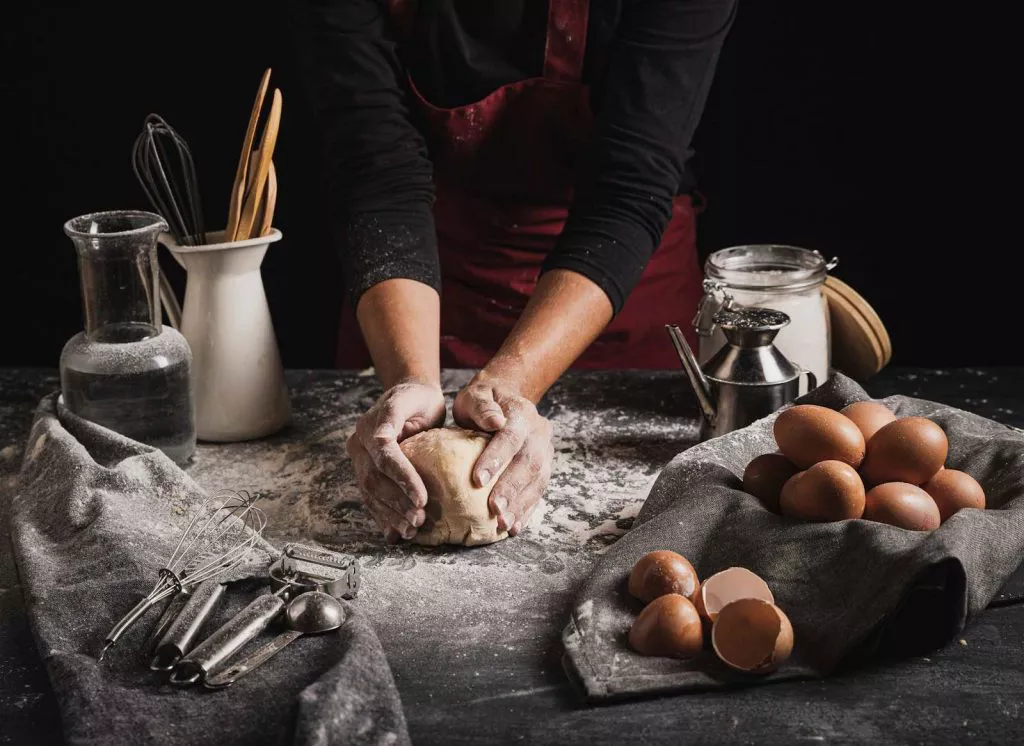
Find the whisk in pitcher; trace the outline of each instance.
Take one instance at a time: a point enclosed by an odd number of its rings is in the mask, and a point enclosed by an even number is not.
[[[159,573],[159,578],[147,595],[113,627],[106,636],[99,656],[100,660],[125,632],[153,606],[187,588],[223,575],[244,562],[261,537],[266,525],[266,516],[262,510],[254,506],[255,498],[244,492],[231,492],[208,498],[201,503],[182,534],[173,553]]]

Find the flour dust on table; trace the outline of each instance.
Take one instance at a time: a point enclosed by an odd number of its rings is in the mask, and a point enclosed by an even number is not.
[[[305,373],[291,378],[294,411],[302,413],[290,428],[270,438],[254,442],[200,446],[188,473],[205,487],[227,484],[259,494],[268,518],[268,536],[277,540],[313,540],[339,550],[362,554],[364,565],[411,569],[416,563],[485,565],[509,555],[541,572],[556,572],[583,549],[589,554],[599,552],[627,532],[662,464],[698,439],[698,425],[690,409],[682,419],[679,410],[690,406],[682,380],[677,395],[666,399],[666,387],[655,389],[641,412],[614,403],[638,398],[635,392],[627,400],[616,388],[636,385],[627,376],[609,375],[599,394],[584,385],[558,385],[539,407],[553,424],[555,453],[551,479],[543,504],[535,511],[529,527],[506,549],[493,545],[468,551],[455,548],[428,549],[410,544],[385,545],[379,531],[364,508],[344,446],[358,418],[380,395],[379,385],[369,376],[341,381],[327,374]],[[467,371],[445,373],[443,386],[451,398],[470,377]]]

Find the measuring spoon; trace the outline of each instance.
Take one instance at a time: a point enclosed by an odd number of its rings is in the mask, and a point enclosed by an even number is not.
[[[320,591],[308,591],[297,596],[290,602],[285,611],[285,617],[289,630],[279,635],[270,642],[226,669],[207,676],[203,685],[212,690],[226,687],[268,660],[302,635],[323,633],[335,630],[342,626],[346,618],[345,606],[335,597]]]

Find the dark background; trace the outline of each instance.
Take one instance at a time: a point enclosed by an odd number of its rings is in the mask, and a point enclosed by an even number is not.
[[[835,274],[854,286],[876,307],[892,334],[895,363],[935,366],[1022,363],[1019,302],[1017,200],[1017,65],[1011,19],[992,12],[1003,5],[745,0],[723,55],[696,142],[695,167],[710,205],[699,226],[702,253],[739,243],[776,242],[805,246],[842,260]],[[101,209],[148,207],[130,169],[130,147],[147,112],[159,112],[190,142],[198,165],[209,229],[223,227],[228,192],[253,95],[264,67],[271,65],[285,101],[282,132],[275,155],[281,189],[275,221],[286,237],[267,254],[264,277],[286,367],[330,367],[341,296],[339,274],[326,231],[315,138],[287,33],[285,3],[184,1],[168,3],[7,4],[3,24],[3,138],[7,191],[0,276],[1,365],[56,366],[62,343],[82,327],[75,253],[60,227],[71,216]]]

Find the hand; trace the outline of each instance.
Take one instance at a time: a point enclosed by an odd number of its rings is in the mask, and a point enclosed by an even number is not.
[[[425,519],[424,507],[427,502],[427,491],[422,479],[400,448],[399,442],[417,433],[443,424],[445,417],[445,401],[440,387],[435,384],[407,380],[388,389],[358,421],[354,432],[347,441],[347,452],[351,458],[364,503],[388,541],[393,543],[400,538],[410,539]]]
[[[545,492],[550,476],[553,457],[552,428],[547,419],[539,415],[533,403],[522,395],[510,382],[479,373],[458,395],[452,408],[456,423],[465,428],[495,433],[474,466],[472,480],[476,486],[485,486],[508,464],[490,493],[489,506],[491,513],[497,517],[498,528],[514,537],[527,525],[534,509]]]

